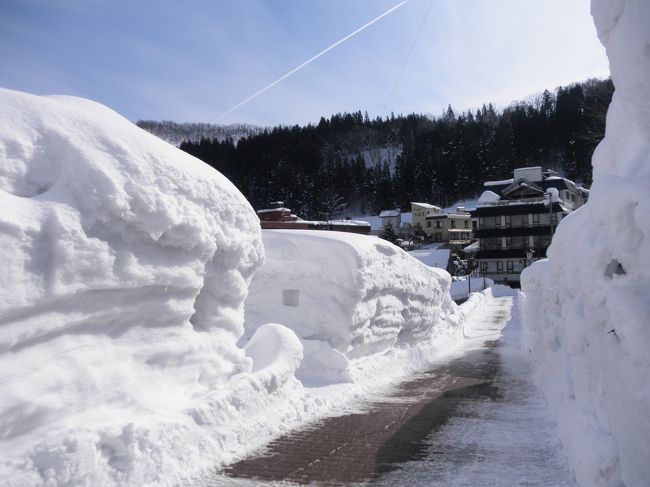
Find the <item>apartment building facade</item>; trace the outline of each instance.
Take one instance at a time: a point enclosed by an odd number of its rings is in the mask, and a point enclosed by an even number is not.
[[[484,184],[485,190],[473,215],[477,220],[477,230],[474,236],[478,239],[479,247],[476,257],[481,275],[485,275],[497,282],[518,285],[521,271],[534,260],[546,257],[546,251],[551,242],[555,229],[562,219],[572,211],[583,205],[588,197],[588,190],[577,186],[570,180],[557,176],[551,172],[543,172],[541,167],[515,169],[512,180],[496,181],[489,181]]]

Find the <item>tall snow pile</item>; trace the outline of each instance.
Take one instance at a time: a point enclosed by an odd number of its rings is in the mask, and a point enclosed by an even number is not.
[[[459,317],[456,306],[449,296],[450,275],[444,270],[427,267],[397,247],[379,238],[349,233],[299,230],[263,230],[263,239],[268,261],[253,276],[246,304],[246,333],[251,334],[260,326],[271,321],[282,323],[295,331],[303,343],[305,356],[297,376],[304,381],[338,381],[347,379],[348,360],[384,351],[393,346],[407,345],[446,334],[451,335],[459,332]]]
[[[276,325],[264,326],[244,350],[235,346],[243,331],[243,304],[251,275],[264,257],[258,219],[246,200],[227,179],[203,163],[150,135],[101,105],[73,97],[40,97],[2,89],[0,93],[0,390],[0,478],[5,485],[82,485],[172,483],[202,469],[212,468],[228,445],[218,433],[234,414],[264,403],[268,395],[282,387],[300,387],[293,374],[301,359],[302,349],[293,332]],[[268,344],[262,352],[258,344],[261,340]]]
[[[567,453],[579,484],[587,486],[648,485],[650,476],[650,267],[650,99],[650,3],[646,0],[611,1],[592,0],[592,11],[599,36],[607,51],[612,77],[616,90],[607,118],[607,131],[593,158],[594,182],[588,203],[563,221],[558,227],[546,260],[536,263],[522,275],[522,287],[526,294],[527,345],[537,364],[540,382],[552,406]]]

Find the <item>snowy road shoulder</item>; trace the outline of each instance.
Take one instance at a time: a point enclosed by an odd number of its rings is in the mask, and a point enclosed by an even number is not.
[[[425,371],[405,375],[389,389],[373,390],[356,407],[289,432],[271,442],[264,450],[235,463],[225,470],[228,477],[219,477],[219,483],[225,485],[241,485],[237,479],[246,479],[247,485],[264,485],[268,481],[332,483],[365,482],[382,485],[535,485],[574,486],[574,480],[568,468],[545,401],[533,383],[530,365],[520,350],[520,329],[518,312],[513,313],[513,300],[517,305],[517,296],[495,296],[486,292],[480,306],[475,306],[464,327],[464,336],[451,353]],[[328,388],[330,394],[342,391],[340,385]]]
[[[441,429],[430,437],[428,453],[424,459],[406,464],[403,468],[382,478],[378,485],[465,486],[482,485],[505,486],[517,485],[546,486],[576,486],[569,468],[546,401],[534,383],[531,364],[521,350],[521,328],[517,297],[499,297],[490,306],[496,307],[496,313],[483,313],[481,318],[474,320],[466,331],[470,342],[480,340],[482,336],[488,339],[487,347],[495,334],[501,335],[491,351],[498,369],[489,394],[480,394],[461,403],[455,413]],[[502,330],[499,322],[508,323]]]

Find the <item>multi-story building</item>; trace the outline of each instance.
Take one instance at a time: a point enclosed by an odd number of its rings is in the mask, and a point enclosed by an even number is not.
[[[422,228],[426,233],[430,234],[431,232],[426,232],[426,218],[431,215],[438,215],[443,213],[443,210],[441,208],[428,203],[411,202],[412,226],[414,226],[419,223]]]
[[[429,235],[437,242],[449,242],[449,247],[453,250],[459,250],[470,244],[472,239],[472,216],[460,206],[455,213],[443,213],[426,216],[424,230]]]
[[[480,272],[495,281],[518,285],[521,271],[530,261],[545,257],[557,224],[569,213],[584,204],[588,196],[588,190],[577,186],[570,180],[557,176],[552,171],[542,172],[542,167],[529,167],[514,170],[513,179],[501,181],[487,181],[484,185],[485,190],[473,215],[479,221],[475,235],[478,240],[479,248],[476,257],[479,263]]]

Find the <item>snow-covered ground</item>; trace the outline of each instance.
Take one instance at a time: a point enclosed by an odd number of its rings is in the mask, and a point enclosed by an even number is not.
[[[647,486],[650,478],[650,273],[650,74],[650,2],[643,0],[616,1],[592,0],[592,11],[599,36],[606,49],[616,90],[607,116],[606,137],[597,148],[593,158],[594,180],[588,203],[564,219],[558,227],[546,260],[535,263],[522,274],[522,288],[526,294],[526,324],[525,349],[531,351],[539,381],[549,401],[571,464],[579,484],[587,486]]]
[[[479,292],[490,287],[494,284],[494,281],[490,279],[482,277],[472,277],[468,280],[467,275],[459,278],[454,278],[451,283],[450,292],[451,297],[455,300],[466,299],[470,293]]]
[[[487,296],[478,293],[460,308],[449,299],[449,274],[425,266],[395,246],[372,237],[324,232],[269,232],[267,266],[257,216],[238,190],[217,171],[140,129],[107,108],[87,100],[70,97],[42,97],[0,89],[0,205],[9,211],[0,212],[0,318],[0,483],[7,485],[168,485],[184,483],[242,455],[291,427],[349,405],[350,398],[360,397],[440,358],[462,340],[462,320],[480,309]],[[332,386],[308,388],[295,377],[304,353],[312,359],[312,370],[346,359],[346,370]],[[256,323],[254,298],[250,306],[251,326],[244,340],[244,305],[250,280],[257,269],[276,300],[259,306]],[[290,272],[263,274],[274,266]],[[291,314],[292,302],[301,312]]]
[[[360,412],[372,401],[390,394],[400,383],[432,367],[446,364],[479,346],[485,339],[498,338],[503,323],[496,329],[489,330],[490,335],[485,335],[482,325],[498,297],[513,294],[512,289],[497,285],[494,290],[490,289],[480,293],[474,293],[467,302],[457,308],[462,319],[461,333],[427,338],[410,346],[389,348],[377,354],[350,360],[349,368],[352,381],[322,386],[305,387],[301,404],[319,404],[319,410],[313,409],[296,421],[286,425],[288,429],[325,417]],[[240,449],[238,459],[267,443],[270,438],[268,434],[268,426],[260,425],[260,433],[262,438],[253,440],[247,449]],[[218,477],[217,485],[248,486],[261,486],[270,484],[260,481],[229,479]],[[214,485],[215,481],[214,475],[210,473],[207,477],[194,479],[197,485]]]
[[[442,245],[442,243],[435,243],[433,244],[422,245],[420,248],[414,250],[408,251],[409,255],[410,255],[424,264],[430,267],[436,267],[442,269],[447,269],[452,251],[448,249],[439,249],[438,247]]]
[[[303,343],[305,355],[297,376],[304,381],[334,381],[349,380],[348,359],[378,353],[395,346],[404,346],[423,339],[460,333],[458,312],[449,295],[450,277],[446,271],[425,266],[395,245],[378,238],[350,233],[301,230],[264,230],[262,234],[268,260],[254,275],[246,303],[245,340],[259,327],[270,322],[282,323],[295,331]]]
[[[424,459],[406,463],[399,469],[383,477],[371,485],[386,486],[404,485],[423,486],[475,486],[484,485],[508,487],[517,485],[567,487],[576,485],[568,466],[548,404],[540,391],[534,384],[531,364],[521,349],[521,323],[517,296],[514,291],[498,286],[494,288],[497,297],[489,299],[484,308],[465,322],[465,340],[458,350],[466,357],[485,349],[487,341],[500,340],[494,351],[499,367],[493,386],[497,392],[497,398],[474,398],[465,401],[446,424],[428,438],[429,451]]]

